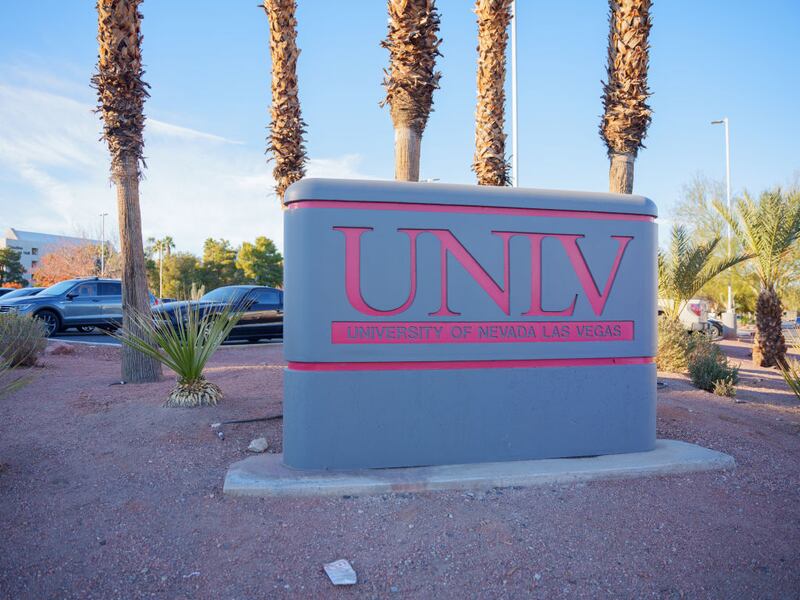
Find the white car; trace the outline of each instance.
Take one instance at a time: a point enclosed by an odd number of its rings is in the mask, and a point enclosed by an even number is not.
[[[687,331],[697,331],[702,332],[709,331],[710,326],[708,319],[709,305],[707,301],[700,299],[691,299],[686,304],[679,315],[680,319]],[[659,315],[667,307],[671,305],[673,301],[665,299],[659,299]]]

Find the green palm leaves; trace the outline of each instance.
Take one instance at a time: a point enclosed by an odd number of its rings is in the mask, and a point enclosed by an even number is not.
[[[756,307],[756,332],[753,348],[753,361],[760,366],[785,366],[786,346],[782,330],[782,305],[777,291],[789,278],[798,275],[791,270],[794,263],[788,260],[800,237],[800,191],[785,196],[779,189],[762,193],[757,202],[747,195],[737,201],[735,215],[718,201],[714,206],[728,223],[745,248],[754,258],[754,267],[761,284]]]
[[[687,303],[701,288],[718,275],[735,265],[749,259],[750,255],[739,255],[720,260],[713,257],[721,238],[717,236],[707,242],[693,242],[685,227],[677,225],[672,228],[670,249],[667,254],[659,250],[658,259],[659,297],[671,301],[664,308],[665,316],[676,320]]]
[[[800,192],[786,196],[778,189],[762,193],[758,201],[753,200],[747,193],[736,203],[735,214],[727,209],[721,202],[715,201],[714,206],[727,222],[744,247],[755,259],[754,263],[763,288],[775,288],[787,274],[787,257],[800,237]]]

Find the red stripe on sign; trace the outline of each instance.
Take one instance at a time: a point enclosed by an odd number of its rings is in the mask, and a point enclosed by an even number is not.
[[[585,358],[551,359],[493,360],[433,361],[360,362],[310,362],[288,361],[289,370],[326,372],[335,371],[370,371],[393,370],[442,370],[496,368],[547,368],[624,365],[638,365],[654,363],[654,357],[616,357],[612,358]]]
[[[304,200],[291,203],[287,206],[288,210],[303,208],[327,208],[373,210],[476,214],[553,217],[600,220],[614,220],[654,222],[655,217],[649,215],[622,213],[529,208],[515,207],[504,207],[410,203],[361,201],[323,200]]]

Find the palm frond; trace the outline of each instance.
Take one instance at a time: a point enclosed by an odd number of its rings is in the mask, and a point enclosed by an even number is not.
[[[659,296],[671,303],[663,309],[669,318],[677,318],[686,304],[703,287],[713,279],[730,268],[752,257],[746,253],[718,260],[713,258],[720,241],[719,235],[706,242],[693,243],[685,227],[676,224],[672,229],[669,253],[659,252],[658,261]]]
[[[746,251],[754,257],[758,275],[763,287],[772,288],[782,279],[790,264],[786,259],[800,239],[800,194],[784,195],[779,189],[762,193],[757,202],[746,193],[736,203],[735,213],[717,201],[713,204],[717,210],[729,224],[736,235],[742,242]]]

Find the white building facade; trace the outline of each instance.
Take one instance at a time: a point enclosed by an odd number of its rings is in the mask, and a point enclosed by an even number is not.
[[[36,267],[41,257],[46,254],[66,245],[80,245],[85,244],[100,245],[100,241],[90,239],[25,231],[9,227],[0,239],[0,248],[10,248],[20,253],[20,260],[25,270],[25,279],[30,285],[32,272]]]

